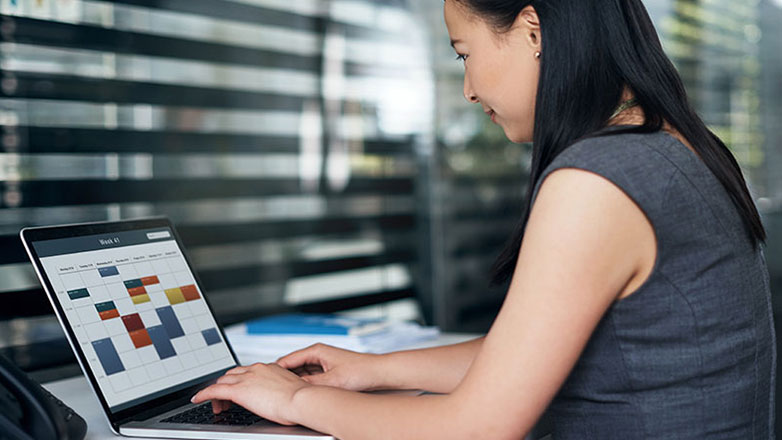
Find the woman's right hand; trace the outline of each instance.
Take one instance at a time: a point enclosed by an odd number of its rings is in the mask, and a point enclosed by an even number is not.
[[[353,391],[365,391],[381,389],[385,386],[379,366],[379,355],[359,353],[319,343],[291,353],[277,360],[277,364],[298,374],[304,380],[313,385],[322,385],[336,387]]]

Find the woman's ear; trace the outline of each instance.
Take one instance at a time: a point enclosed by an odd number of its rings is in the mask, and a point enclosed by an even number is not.
[[[533,50],[539,51],[541,47],[541,34],[539,18],[537,13],[533,6],[529,5],[522,9],[522,11],[518,14],[513,27],[516,32],[520,32],[531,46],[532,46]]]

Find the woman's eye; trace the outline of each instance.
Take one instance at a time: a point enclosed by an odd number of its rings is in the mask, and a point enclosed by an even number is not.
[[[468,57],[468,55],[461,54],[457,54],[456,59],[457,60],[464,62]]]

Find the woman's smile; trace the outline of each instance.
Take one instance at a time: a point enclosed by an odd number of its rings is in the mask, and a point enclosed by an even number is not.
[[[492,109],[484,110],[484,112],[489,116],[493,123],[497,123],[495,118],[496,114]]]

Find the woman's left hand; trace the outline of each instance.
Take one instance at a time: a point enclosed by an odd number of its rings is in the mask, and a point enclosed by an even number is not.
[[[291,419],[291,413],[293,397],[300,389],[311,386],[294,373],[273,363],[269,364],[256,363],[250,366],[237,367],[228,371],[213,384],[197,393],[192,399],[192,403],[199,403],[210,400],[216,413],[226,410],[233,402],[258,415],[271,421],[285,425],[293,425],[297,423]]]

